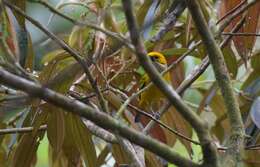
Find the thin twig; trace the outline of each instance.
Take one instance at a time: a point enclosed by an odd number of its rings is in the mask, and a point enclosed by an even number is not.
[[[258,33],[236,33],[228,32],[225,32],[221,33],[221,35],[225,35],[236,36],[260,36],[260,34]]]
[[[0,129],[0,136],[3,135],[9,134],[20,133],[29,133],[33,131],[34,129],[34,127],[24,127],[20,128],[14,128],[4,129]],[[47,129],[47,125],[43,125],[39,127],[38,130],[39,131],[45,131]]]
[[[90,132],[94,135],[100,138],[109,143],[116,144],[118,143],[118,141],[114,134],[96,125],[90,121],[85,119],[81,119],[83,120],[83,122]]]
[[[245,147],[245,149],[249,149],[258,148],[259,149],[260,148],[260,144],[256,144],[258,145],[254,145]]]
[[[24,91],[32,97],[37,97],[42,99],[47,102],[62,108],[67,111],[76,114],[89,120],[96,124],[96,125],[119,135],[140,146],[160,156],[169,162],[174,163],[177,161],[184,166],[190,167],[193,166],[198,167],[199,165],[181,156],[167,145],[155,140],[150,137],[146,136],[122,123],[103,112],[97,110],[77,100],[69,98],[63,95],[41,85],[28,80],[13,74],[7,71],[0,67],[0,83],[7,86],[20,90]]]
[[[115,93],[120,93],[126,99],[125,103],[121,106],[119,110],[121,111],[122,110],[127,106],[132,109],[136,111],[138,113],[149,118],[149,119],[155,123],[156,123],[170,132],[176,135],[176,136],[188,141],[191,142],[196,145],[200,145],[200,143],[184,135],[176,130],[173,129],[156,118],[150,114],[149,114],[146,112],[141,110],[135,106],[131,104],[130,104],[131,99],[135,98],[135,95],[131,96],[132,97],[127,97],[127,95],[126,95],[120,91],[119,90],[115,90],[115,88],[110,87],[111,90],[117,92]],[[143,132],[146,134],[148,133],[150,129],[144,128]],[[143,89],[138,92],[135,94],[139,94],[139,92],[143,92],[144,91]],[[128,100],[129,98],[130,100]]]
[[[247,0],[245,0],[241,2],[240,3],[230,10],[216,22],[216,24],[220,23],[220,22],[233,13],[239,8],[247,2]]]
[[[233,13],[224,19],[222,24],[220,25],[219,30],[219,34],[222,34],[220,33],[224,31],[224,30],[232,21],[234,19],[240,15],[258,2],[260,2],[259,0],[253,0],[249,1],[249,3],[237,10],[235,10],[237,11]]]

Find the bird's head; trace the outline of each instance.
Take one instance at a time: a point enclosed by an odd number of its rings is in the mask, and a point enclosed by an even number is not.
[[[163,54],[162,54],[158,52],[149,52],[148,55],[157,69],[158,69],[159,72],[161,72],[167,68],[167,63],[166,59]]]

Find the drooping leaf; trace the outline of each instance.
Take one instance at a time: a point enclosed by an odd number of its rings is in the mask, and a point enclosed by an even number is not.
[[[260,4],[256,3],[253,7],[249,8],[247,13],[245,22],[243,26],[238,32],[239,33],[257,33],[259,30],[259,20]],[[249,54],[254,46],[255,42],[256,36],[236,36],[232,38],[234,42],[239,54],[244,61],[245,62],[247,61]],[[241,5],[242,0],[231,0],[229,1],[223,1],[220,5],[218,15],[220,18],[224,16],[231,10],[235,8],[239,5]],[[235,25],[239,22],[242,17],[242,15],[239,16],[232,20],[231,24],[225,29],[226,32],[230,32]]]
[[[147,10],[148,12],[150,5],[154,2],[150,0],[146,0],[140,7],[137,12],[137,21],[139,26],[141,27],[143,25],[145,16],[146,16]]]
[[[26,69],[30,69],[30,71],[33,71],[34,67],[35,55],[33,48],[33,45],[31,37],[29,33],[27,34],[28,36],[28,50],[25,62],[25,67]]]
[[[25,18],[22,16],[21,16],[14,12],[14,14],[8,7],[6,11],[10,25],[10,29],[9,33],[10,33],[12,40],[13,38],[13,42],[15,49],[13,50],[11,50],[18,59],[22,67],[26,67],[25,66],[27,62],[31,61],[31,67],[27,67],[31,69],[32,69],[34,54],[32,49],[30,36],[26,28],[25,23]],[[25,10],[25,1],[23,0],[20,1],[16,0],[12,0],[12,1],[16,1],[18,2],[14,2],[23,10]],[[28,59],[32,59],[33,60],[28,60]]]
[[[151,33],[153,23],[156,15],[155,14],[159,5],[160,2],[157,0],[153,0],[153,1],[146,14],[144,19],[144,23],[143,36],[144,40],[146,40],[150,38],[150,31]]]
[[[222,50],[224,57],[228,70],[231,75],[232,78],[236,78],[236,77],[238,70],[238,64],[236,60],[236,58],[233,52],[230,48],[227,47]]]
[[[97,165],[98,167],[106,163],[106,158],[110,152],[110,145],[106,145],[104,149],[102,150],[98,156],[97,161]]]
[[[47,136],[50,143],[52,147],[54,152],[54,156],[53,160],[55,161],[59,156],[60,155],[64,139],[65,133],[65,125],[64,116],[64,112],[58,108],[54,107],[51,107],[49,111],[49,114],[47,122]]]
[[[241,87],[242,90],[248,95],[252,97],[254,97],[258,95],[259,95],[260,91],[260,74],[258,70],[255,70],[251,72],[251,73],[246,80]]]
[[[187,137],[190,138],[192,137],[192,130],[188,123],[187,123],[179,113],[175,109],[171,107],[163,116],[161,119],[162,121],[173,129],[177,131]],[[166,137],[167,143],[167,145],[174,146],[175,142],[177,137],[185,147],[190,155],[192,154],[192,152],[191,143],[188,141],[177,136],[168,130],[167,129],[163,129],[164,132]]]
[[[65,118],[65,135],[62,149],[64,154],[66,157],[67,163],[73,165],[78,164],[81,160],[81,156],[78,148],[75,142],[73,137],[70,135],[74,133],[72,123],[71,125],[69,116],[66,115]]]
[[[21,10],[25,12],[26,8],[26,0],[11,0],[11,2],[21,9]],[[25,18],[21,15],[20,15],[17,13],[15,13],[15,15],[17,19],[20,26],[24,28],[25,26]]]
[[[250,115],[253,121],[258,128],[260,128],[260,96],[256,98],[253,103],[250,110]]]
[[[252,68],[257,71],[260,71],[260,51],[258,52],[256,52],[256,53],[252,55],[251,62]]]
[[[35,164],[36,153],[39,143],[38,138],[40,137],[36,136],[32,136],[31,134],[24,134],[21,138],[19,143],[18,144],[17,148],[15,150],[12,161],[12,166],[14,166],[27,167],[32,165]]]
[[[5,146],[0,146],[0,164],[4,166],[8,166],[8,161],[6,161],[8,157],[7,158],[7,153],[4,147]]]
[[[163,54],[168,57],[170,56],[174,56],[173,55],[177,57],[181,56],[190,49],[186,48],[169,48],[171,49],[166,49],[162,51]],[[195,51],[194,51],[190,53],[190,55],[195,57],[199,57],[198,53]]]
[[[73,139],[74,143],[77,147],[77,148],[82,155],[84,159],[86,166],[97,166],[97,159],[96,150],[94,144],[92,140],[92,135],[88,129],[85,126],[82,121],[80,117],[77,116],[72,114],[65,115],[69,118],[66,119],[66,124],[69,124],[69,126],[72,126],[72,134],[65,134],[69,137],[70,135]]]
[[[129,164],[131,163],[129,158],[122,147],[121,146],[117,144],[113,144],[112,147],[112,154],[114,158],[115,159],[117,164]]]

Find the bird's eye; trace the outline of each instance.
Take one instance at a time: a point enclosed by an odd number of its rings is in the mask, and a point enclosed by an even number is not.
[[[151,61],[155,61],[156,59],[156,58],[152,56],[150,57]]]
[[[159,57],[157,56],[152,56],[150,57],[152,61],[155,61],[159,59]]]

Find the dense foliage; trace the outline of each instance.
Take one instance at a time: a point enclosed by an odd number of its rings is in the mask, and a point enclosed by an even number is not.
[[[152,115],[142,116],[141,123],[134,123],[134,116],[142,111],[138,105],[139,82],[140,78],[145,72],[140,65],[133,50],[121,1],[115,0],[98,0],[90,1],[86,0],[62,2],[56,6],[46,1],[40,0],[12,0],[7,3],[1,0],[1,15],[0,68],[62,94],[73,99],[78,100],[95,109],[104,111],[107,105],[107,114],[120,121],[120,123],[149,135],[153,138],[168,145],[176,151],[198,163],[202,161],[202,155],[197,136],[189,122],[183,118],[173,106],[166,108],[160,119],[149,131],[146,126],[151,120]],[[50,166],[85,166],[94,167],[103,165],[116,166],[123,164],[130,164],[132,160],[121,137],[112,131],[106,131],[90,121],[43,100],[26,94],[27,90],[17,90],[10,86],[3,84],[0,88],[0,162],[4,166],[34,166],[37,162],[37,151],[42,140],[47,136],[48,142],[48,154]],[[201,38],[184,1],[158,0],[133,0],[133,9],[147,51],[159,51],[166,56],[172,80],[172,85],[181,96],[184,103],[209,124],[211,136],[220,156],[229,146],[227,142],[230,132],[230,121],[227,116],[226,108],[207,55],[207,50],[201,42]],[[260,3],[251,1],[231,0],[214,1],[210,0],[199,0],[199,5],[212,32],[223,53],[228,70],[232,80],[233,90],[237,99],[247,135],[244,146],[245,150],[242,157],[244,166],[259,167],[259,141],[258,134],[260,126],[260,40],[257,36],[260,29]],[[30,15],[25,19],[26,6],[36,3],[52,13],[49,22],[53,21],[54,17],[62,17],[71,24],[69,29],[52,32],[47,26],[43,26]],[[168,163],[153,153],[128,143],[142,161],[145,161],[146,166],[158,167]],[[46,34],[46,39],[38,43],[32,42],[30,33],[27,29],[26,19]],[[166,100],[159,109],[160,111],[168,105]],[[78,57],[69,52],[67,48],[77,52]],[[65,11],[72,7],[74,14]],[[81,62],[90,71],[88,75]],[[13,7],[9,5],[19,7],[18,13]],[[45,48],[43,52],[38,50]],[[0,80],[1,84],[5,82]]]

